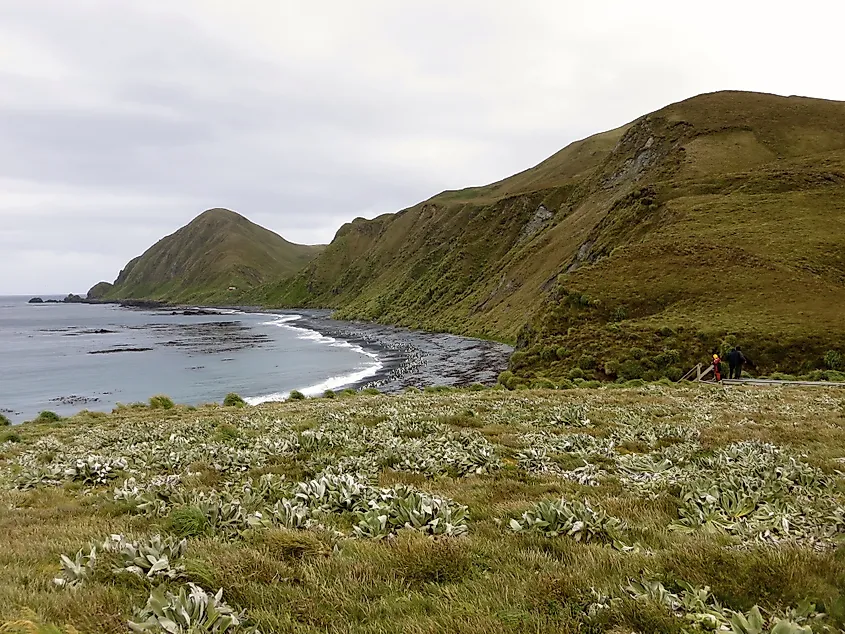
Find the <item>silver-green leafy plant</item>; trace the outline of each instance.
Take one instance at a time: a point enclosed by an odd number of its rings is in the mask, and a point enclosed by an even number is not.
[[[159,535],[154,535],[146,539],[135,542],[127,540],[121,535],[112,535],[103,543],[103,550],[115,554],[119,560],[113,570],[114,574],[129,573],[149,579],[162,577],[172,579],[176,578],[184,572],[184,566],[178,563],[184,556],[187,548],[187,539],[177,540],[171,537],[163,538]]]
[[[215,594],[209,594],[197,585],[191,583],[181,587],[178,593],[167,592],[162,585],[152,591],[144,608],[136,611],[135,620],[130,620],[128,624],[132,632],[156,634],[190,634],[211,633],[215,634],[243,632],[241,625],[242,616],[222,600],[222,588]]]
[[[63,553],[60,557],[61,563],[61,571],[60,575],[52,580],[55,584],[62,587],[78,587],[87,581],[91,576],[95,568],[97,559],[96,547],[92,546],[88,550],[80,549],[72,559]]]
[[[371,501],[368,510],[359,513],[359,522],[354,528],[356,536],[376,539],[380,539],[392,534],[401,529],[409,529],[432,535],[456,536],[464,534],[468,531],[469,512],[466,506],[456,504],[449,500],[417,491],[408,487],[401,486],[393,489],[382,489],[376,500]]]
[[[609,515],[602,510],[595,510],[587,502],[562,500],[540,501],[522,514],[521,519],[510,519],[510,528],[516,533],[536,533],[549,537],[566,536],[582,542],[600,541],[613,544],[621,549],[628,547],[623,539],[624,525],[618,518]]]

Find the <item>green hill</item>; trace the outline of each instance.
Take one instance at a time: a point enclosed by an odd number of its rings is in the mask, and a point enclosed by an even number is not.
[[[212,209],[204,212],[179,230],[156,243],[140,256],[130,261],[120,273],[113,286],[101,281],[89,291],[89,297],[99,299],[153,299],[174,302],[235,302],[246,291],[267,281],[295,273],[316,256],[324,247],[293,244],[274,233],[251,222],[237,213],[224,209]]]
[[[796,371],[820,365],[827,349],[845,349],[845,125],[845,103],[738,91],[701,95],[644,116],[627,125],[572,144],[533,168],[489,186],[444,192],[403,212],[345,224],[324,252],[295,276],[257,289],[253,298],[268,304],[336,307],[339,315],[503,339],[519,343],[512,368],[524,376],[564,377],[577,365],[596,378],[670,375],[706,357],[709,347],[740,341],[761,370]]]

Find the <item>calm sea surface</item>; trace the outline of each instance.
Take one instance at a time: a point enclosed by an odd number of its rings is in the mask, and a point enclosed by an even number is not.
[[[117,403],[144,401],[157,394],[168,394],[176,403],[195,404],[221,400],[229,392],[236,392],[252,403],[282,399],[290,390],[298,389],[310,396],[328,389],[336,389],[375,375],[382,365],[375,354],[356,345],[296,326],[297,316],[261,314],[226,311],[213,315],[186,315],[182,312],[126,309],[111,305],[63,304],[28,305],[28,297],[0,297],[0,411],[16,423],[32,418],[45,409],[65,415],[84,409],[108,411]]]

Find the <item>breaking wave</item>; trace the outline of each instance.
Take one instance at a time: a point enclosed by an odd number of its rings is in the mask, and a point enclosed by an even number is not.
[[[382,369],[383,365],[377,354],[366,350],[359,345],[325,335],[313,330],[292,325],[296,321],[301,319],[301,315],[290,314],[281,316],[262,324],[280,327],[296,331],[298,339],[307,340],[334,347],[347,348],[372,360],[365,367],[346,374],[330,377],[316,384],[304,387],[297,390],[306,396],[317,396],[322,394],[327,390],[333,390],[357,383],[375,375]],[[252,397],[248,397],[244,399],[249,405],[256,405],[267,402],[276,402],[285,400],[291,392],[278,392],[270,394]]]

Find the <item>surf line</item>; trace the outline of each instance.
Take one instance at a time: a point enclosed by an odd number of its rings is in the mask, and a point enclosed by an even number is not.
[[[282,315],[271,321],[263,322],[262,325],[269,325],[289,329],[297,332],[297,338],[335,347],[346,348],[365,356],[372,360],[366,367],[347,374],[330,377],[316,384],[299,389],[304,396],[316,396],[321,395],[327,390],[333,390],[354,384],[376,375],[384,367],[377,353],[367,351],[359,345],[324,335],[314,330],[291,325],[303,316],[295,314]],[[257,405],[262,403],[283,401],[287,399],[291,392],[279,392],[271,394],[244,398],[249,405]]]

